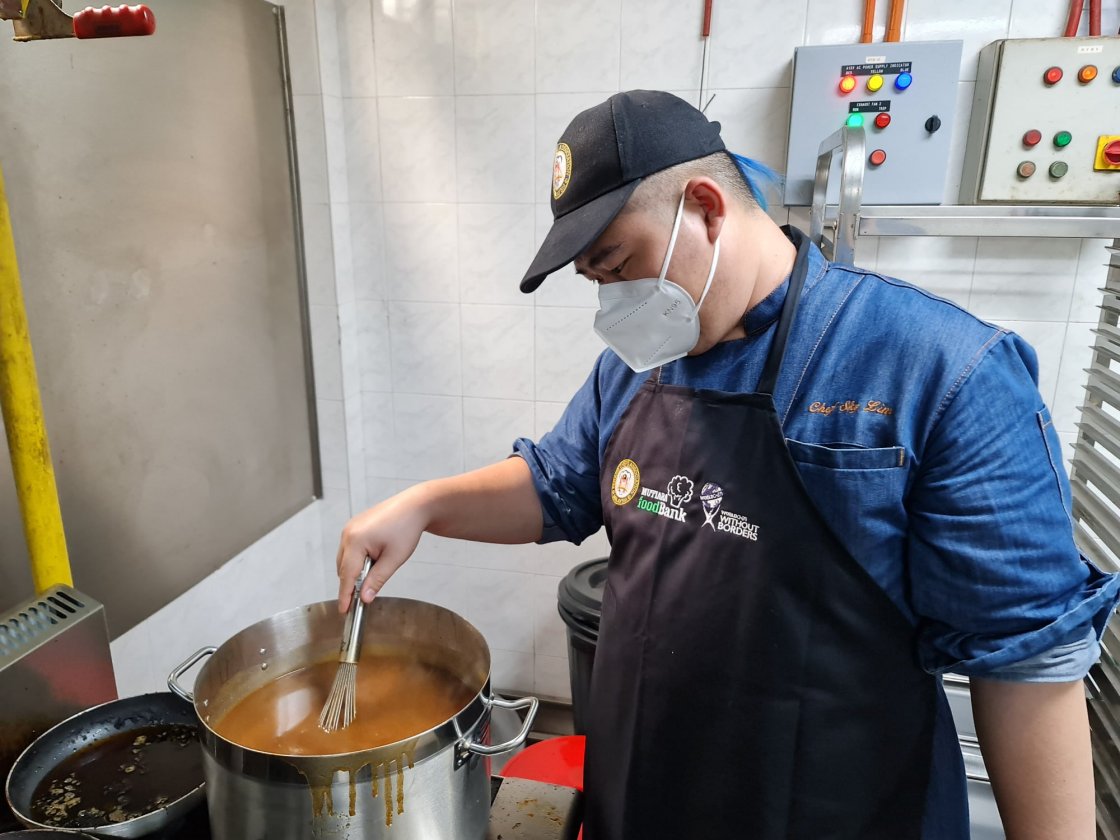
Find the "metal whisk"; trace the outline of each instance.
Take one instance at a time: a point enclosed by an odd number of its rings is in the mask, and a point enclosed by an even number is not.
[[[319,725],[325,731],[329,732],[349,726],[356,717],[356,673],[362,638],[362,623],[365,607],[360,595],[362,585],[372,566],[372,561],[368,556],[355,583],[352,601],[345,620],[339,656],[340,663],[327,700],[319,716]]]

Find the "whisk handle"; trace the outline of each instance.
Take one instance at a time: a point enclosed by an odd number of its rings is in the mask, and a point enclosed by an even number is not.
[[[362,622],[366,605],[362,600],[360,596],[361,587],[373,564],[372,558],[366,557],[363,567],[355,582],[354,591],[343,632],[339,659],[340,663],[349,663],[356,664],[360,654],[362,634]]]

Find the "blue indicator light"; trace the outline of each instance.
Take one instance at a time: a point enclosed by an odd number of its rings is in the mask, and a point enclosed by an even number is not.
[[[1112,72],[1112,79],[1115,83],[1120,84],[1120,65]]]
[[[900,91],[908,89],[912,85],[913,79],[912,74],[904,72],[898,75],[895,81],[895,87]]]

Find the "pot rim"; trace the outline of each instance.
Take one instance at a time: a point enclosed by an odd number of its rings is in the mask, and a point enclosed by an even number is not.
[[[408,755],[411,762],[419,762],[448,748],[472,738],[488,719],[493,697],[491,684],[492,668],[489,646],[481,632],[455,611],[430,602],[380,595],[374,602],[406,604],[413,603],[437,609],[454,617],[475,634],[486,655],[487,669],[482,684],[455,714],[425,730],[394,742],[364,749],[333,753],[307,754],[278,753],[248,747],[224,735],[208,722],[207,708],[203,704],[204,700],[193,693],[190,699],[205,735],[239,752],[240,756],[250,755],[265,760],[283,761],[298,768],[308,765],[332,764],[338,767],[367,764],[378,765],[383,757],[387,761],[399,761],[402,754]],[[210,657],[198,672],[196,683],[203,681],[215,658],[246,633],[274,623],[290,614],[332,607],[337,601],[327,600],[290,608],[242,628],[210,651]],[[300,666],[307,667],[336,659],[328,657]]]

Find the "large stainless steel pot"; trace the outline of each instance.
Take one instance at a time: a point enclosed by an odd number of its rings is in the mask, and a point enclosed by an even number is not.
[[[489,649],[482,635],[459,615],[435,605],[412,600],[381,597],[365,613],[363,652],[404,654],[446,670],[475,691],[473,699],[452,718],[409,739],[375,749],[330,756],[282,756],[246,749],[217,734],[212,725],[249,693],[284,674],[337,656],[342,623],[333,600],[283,612],[247,628],[216,648],[202,648],[173,671],[168,681],[169,688],[192,702],[203,724],[202,738],[210,819],[214,840],[390,840],[485,840],[490,808],[490,756],[516,748],[525,741],[538,708],[536,697],[507,702],[491,694]],[[529,709],[521,731],[510,742],[489,744],[489,717],[493,706]],[[194,664],[207,657],[191,694],[178,681]]]

